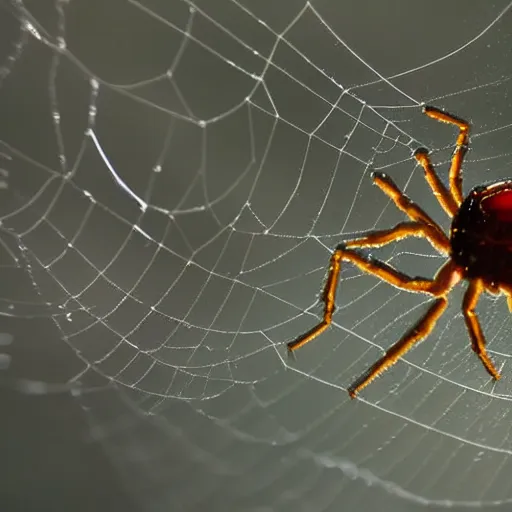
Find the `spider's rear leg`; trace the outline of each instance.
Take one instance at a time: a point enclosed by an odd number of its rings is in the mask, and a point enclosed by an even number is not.
[[[479,358],[487,371],[495,380],[499,379],[500,375],[488,355],[486,349],[486,343],[485,338],[476,314],[476,306],[480,295],[484,289],[484,285],[482,279],[475,279],[470,281],[468,288],[464,296],[463,305],[463,313],[470,336],[472,344],[472,348]]]
[[[451,262],[442,267],[435,279],[412,278],[398,271],[392,267],[384,263],[372,260],[347,247],[375,247],[413,235],[427,237],[435,246],[436,242],[441,249],[445,249],[445,242],[441,239],[436,239],[437,235],[431,226],[426,226],[419,223],[402,223],[392,229],[371,234],[366,237],[346,242],[346,244],[338,247],[331,256],[329,270],[322,297],[325,305],[322,321],[299,338],[287,344],[288,350],[292,352],[300,348],[318,336],[330,326],[335,306],[336,293],[342,260],[349,261],[353,263],[365,272],[374,275],[396,287],[410,291],[427,293],[438,296],[444,292],[445,281],[454,273]],[[447,248],[450,244],[446,239]]]
[[[349,387],[348,392],[351,398],[355,398],[357,393],[367,386],[377,377],[392,366],[412,348],[417,343],[429,335],[432,331],[437,321],[446,309],[448,302],[446,298],[442,297],[433,303],[427,312],[415,326],[401,339],[389,348],[383,356]]]
[[[443,232],[430,225],[425,224],[421,222],[402,222],[393,228],[373,233],[361,238],[347,241],[344,245],[347,248],[356,248],[379,247],[394,241],[399,241],[409,236],[422,237],[426,238],[436,250],[447,255],[450,251],[450,244],[449,240]]]
[[[413,288],[405,288],[414,291],[432,294],[438,298],[430,307],[426,313],[414,327],[402,338],[388,349],[385,354],[348,388],[348,392],[351,398],[355,398],[356,394],[366,387],[379,375],[392,366],[412,348],[417,343],[429,335],[435,327],[437,321],[446,309],[448,302],[446,296],[450,290],[461,278],[460,274],[454,264],[449,260],[438,272],[435,278],[429,281],[425,280],[413,280],[406,284],[410,285],[413,284]]]

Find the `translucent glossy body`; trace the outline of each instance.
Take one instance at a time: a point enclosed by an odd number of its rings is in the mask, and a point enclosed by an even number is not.
[[[512,286],[512,179],[483,186],[475,187],[464,200],[452,222],[450,237],[450,241],[452,249],[452,259],[463,271],[466,278],[482,278],[490,289],[498,291],[499,285]]]

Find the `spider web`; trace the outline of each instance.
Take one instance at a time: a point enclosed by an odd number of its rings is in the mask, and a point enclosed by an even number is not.
[[[281,510],[349,510],[378,504],[382,510],[409,510],[414,506],[508,507],[512,501],[510,319],[504,299],[483,297],[478,308],[491,356],[504,377],[494,386],[471,350],[460,309],[463,286],[457,288],[433,335],[351,402],[344,390],[427,309],[428,297],[401,292],[350,266],[343,267],[333,327],[289,360],[284,345],[317,323],[322,310],[318,300],[332,247],[367,230],[391,227],[404,217],[371,182],[372,170],[385,171],[446,229],[450,226],[410,155],[419,145],[433,149],[433,159],[444,178],[455,139],[454,129],[424,117],[419,106],[425,101],[473,121],[471,149],[465,164],[464,188],[507,176],[510,166],[510,6],[508,2],[441,4],[426,18],[419,2],[366,6],[365,2],[289,2],[277,8],[271,2],[232,0],[200,1],[14,1],[4,4],[0,76],[2,196],[1,315],[10,318],[51,321],[55,328],[41,367],[14,374],[8,347],[1,357],[5,385],[29,394],[70,393],[88,419],[90,438],[103,446],[130,490],[148,510]],[[423,240],[405,240],[372,253],[412,275],[432,276],[444,260]],[[63,362],[57,377],[49,360]],[[7,333],[0,337],[1,346],[12,341]]]

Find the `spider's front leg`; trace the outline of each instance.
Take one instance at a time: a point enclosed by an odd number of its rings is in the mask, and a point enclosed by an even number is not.
[[[441,297],[434,302],[426,313],[414,327],[402,338],[388,349],[384,355],[374,364],[358,379],[349,387],[348,392],[351,398],[355,398],[357,394],[383,372],[392,366],[412,348],[417,343],[429,335],[432,331],[437,321],[444,312],[448,304],[446,297]]]
[[[469,136],[469,130],[470,126],[468,122],[441,110],[427,105],[424,109],[424,113],[430,117],[441,122],[454,125],[459,129],[459,133],[457,137],[455,149],[453,154],[449,173],[450,193],[457,206],[460,206],[463,200],[461,170],[464,157],[468,150]],[[429,161],[427,156],[427,161]]]
[[[443,208],[450,218],[453,218],[456,214],[458,209],[458,205],[452,194],[447,189],[438,176],[431,162],[427,149],[423,148],[420,148],[415,151],[414,155],[416,159],[424,169],[426,179],[434,194],[442,208]]]

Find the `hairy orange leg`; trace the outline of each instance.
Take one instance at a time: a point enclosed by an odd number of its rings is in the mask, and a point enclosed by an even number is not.
[[[441,181],[436,172],[432,164],[427,150],[423,148],[417,149],[414,155],[417,161],[420,163],[424,170],[426,179],[434,194],[441,206],[450,217],[453,217],[456,213],[458,209],[457,203],[450,192]]]
[[[449,175],[450,192],[457,206],[460,206],[463,200],[461,170],[464,157],[467,152],[469,139],[469,130],[470,126],[468,122],[433,107],[428,106],[424,108],[424,113],[434,119],[449,124],[453,124],[459,128],[459,133],[456,142],[456,146],[452,158]]]
[[[486,349],[486,341],[476,314],[476,308],[480,294],[484,291],[484,283],[480,278],[471,280],[463,300],[463,313],[470,336],[472,344],[472,348],[479,358],[487,371],[495,380],[499,379],[500,375],[488,355]]]
[[[431,294],[444,300],[436,301],[437,307],[433,306],[412,332],[414,336],[409,334],[392,347],[382,359],[349,389],[350,396],[355,397],[356,393],[365,387],[378,375],[391,366],[418,341],[426,336],[432,329],[440,315],[446,306],[446,300],[444,296],[448,291],[460,278],[457,269],[450,261],[441,268],[434,279],[412,278],[381,262],[373,261],[346,247],[338,247],[332,255],[328,275],[323,293],[324,307],[324,313],[322,321],[296,340],[288,343],[288,350],[292,352],[304,346],[325,331],[332,322],[332,316],[335,308],[336,290],[340,273],[342,260],[351,262],[367,273],[373,274],[382,280],[398,288],[419,293]],[[374,245],[381,244],[377,233],[372,236]],[[389,230],[381,233],[383,238],[389,239]],[[396,236],[402,233],[401,229],[396,229]],[[366,246],[370,246],[367,241]]]

